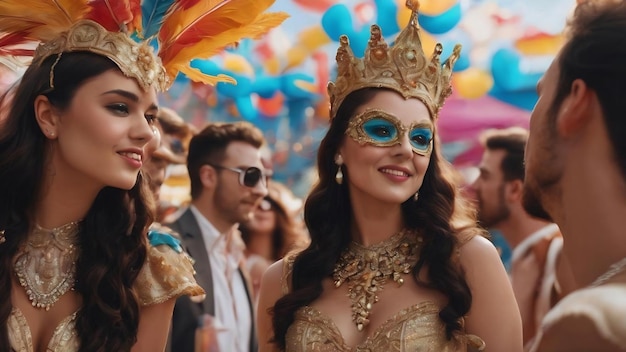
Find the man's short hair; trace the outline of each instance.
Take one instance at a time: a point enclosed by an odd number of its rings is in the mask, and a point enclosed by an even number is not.
[[[263,133],[255,126],[247,122],[238,122],[234,123],[211,123],[192,138],[189,145],[189,150],[187,158],[187,166],[191,183],[191,196],[193,200],[201,194],[202,186],[199,175],[199,169],[206,164],[221,164],[224,158],[225,150],[231,142],[237,141],[247,143],[258,149],[265,143]]]
[[[486,131],[482,137],[482,142],[487,150],[504,150],[505,154],[501,163],[501,170],[506,181],[519,180],[523,181],[525,173],[524,158],[524,153],[528,137],[528,131],[520,127],[511,127],[504,129],[495,129]]]
[[[601,106],[605,124],[614,153],[624,178],[626,178],[626,159],[622,156],[626,154],[626,120],[623,115],[626,110],[626,66],[623,62],[626,58],[626,1],[620,0],[587,0],[578,4],[573,15],[569,20],[566,32],[566,41],[557,58],[559,73],[557,87],[550,111],[551,119],[547,128],[556,129],[556,113],[569,93],[574,80],[581,79],[595,93]]]

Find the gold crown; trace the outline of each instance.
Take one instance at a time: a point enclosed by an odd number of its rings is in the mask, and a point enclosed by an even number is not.
[[[372,87],[377,88],[388,88],[398,92],[406,99],[411,98],[416,98],[422,101],[428,108],[433,119],[437,118],[438,113],[445,100],[451,93],[451,87],[450,80],[453,66],[460,54],[462,45],[456,44],[453,51],[442,67],[440,57],[443,49],[441,44],[437,43],[429,61],[425,56],[419,35],[419,29],[417,17],[418,2],[414,0],[407,0],[406,6],[412,11],[409,23],[400,33],[391,49],[385,42],[379,26],[375,24],[371,26],[370,37],[363,59],[355,57],[350,47],[348,38],[343,34],[340,38],[340,46],[337,51],[336,59],[337,63],[337,81],[328,83],[328,91],[331,106],[330,117],[334,118],[341,103],[351,92],[364,88]]]
[[[127,77],[135,78],[145,90],[153,86],[164,92],[169,86],[169,79],[159,59],[147,42],[138,43],[133,40],[125,32],[110,32],[96,22],[89,20],[79,20],[71,28],[54,39],[38,45],[33,58],[33,64],[40,64],[47,57],[65,52],[88,51],[105,56],[114,62]]]

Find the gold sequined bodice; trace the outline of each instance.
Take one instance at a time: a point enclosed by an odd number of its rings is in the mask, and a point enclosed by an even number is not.
[[[134,284],[141,306],[146,306],[161,303],[169,299],[184,295],[196,296],[204,294],[204,290],[196,283],[191,258],[183,252],[178,252],[169,246],[165,245],[149,246],[147,259]],[[8,319],[8,329],[11,348],[15,351],[22,352],[33,352],[34,348],[30,329],[27,321],[22,313],[18,308],[14,307]],[[55,330],[51,339],[46,347],[46,351],[53,352],[53,351],[74,352],[78,350],[79,344],[75,329],[75,323],[77,311],[61,321]]]
[[[353,348],[345,343],[339,330],[332,320],[313,307],[307,306],[303,307],[296,312],[294,322],[289,328],[286,335],[286,352],[324,352],[328,351],[349,352],[383,351],[388,352],[439,352],[466,351],[468,346],[472,346],[480,350],[484,345],[481,339],[472,335],[457,334],[452,340],[447,340],[445,334],[445,326],[438,316],[439,307],[431,302],[423,302],[404,309],[400,311],[377,328],[374,332],[364,343]]]

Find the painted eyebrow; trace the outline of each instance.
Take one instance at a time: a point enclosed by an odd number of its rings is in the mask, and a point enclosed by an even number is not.
[[[106,95],[113,94],[121,96],[130,100],[136,103],[139,101],[139,97],[135,94],[131,92],[119,89],[114,89],[116,90],[111,90],[103,93],[102,95]],[[153,103],[149,106],[148,110],[158,110],[159,109],[157,105]]]

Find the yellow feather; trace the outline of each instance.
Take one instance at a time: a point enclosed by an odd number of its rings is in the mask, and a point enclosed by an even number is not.
[[[218,1],[213,0],[209,1],[200,1],[195,5],[187,9],[183,10],[172,11],[164,20],[163,26],[159,37],[164,45],[174,42],[182,35],[205,20],[214,17],[216,13],[228,18],[230,23],[227,24],[215,23],[210,24],[215,28],[213,30],[218,31],[219,26],[225,25],[242,24],[250,23],[262,12],[271,6],[275,0],[228,0]]]
[[[54,38],[61,32],[67,30],[74,23],[85,16],[89,8],[87,4],[87,0],[50,0],[46,1],[36,0],[8,0],[6,1],[0,1],[0,32],[23,32],[28,33],[28,38],[34,40],[46,41]]]
[[[215,76],[208,75],[201,72],[200,70],[188,66],[186,67],[181,67],[180,72],[184,73],[188,78],[196,82],[199,82],[210,85],[214,85],[220,82],[224,82],[233,84],[237,84],[236,80],[229,76],[222,74]]]
[[[248,25],[228,30],[218,35],[203,39],[195,45],[182,48],[171,60],[163,63],[170,77],[174,79],[176,71],[172,68],[187,64],[194,59],[206,59],[220,52],[227,46],[244,38],[257,39],[271,29],[281,24],[288,16],[286,13],[282,12],[276,13],[268,13],[260,14],[254,22]]]

